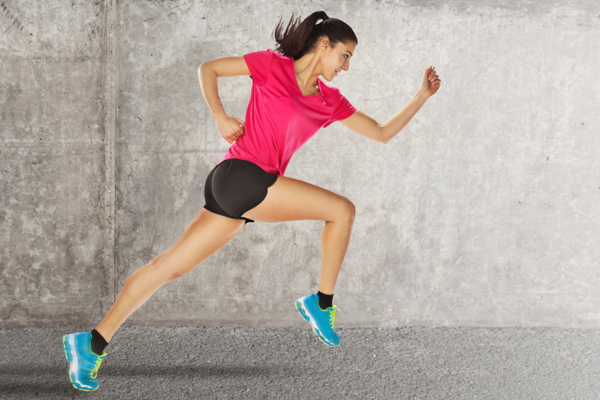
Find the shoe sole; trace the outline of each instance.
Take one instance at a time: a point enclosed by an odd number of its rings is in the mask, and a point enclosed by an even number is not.
[[[335,347],[340,344],[335,345],[328,343],[326,339],[322,335],[316,324],[316,321],[312,318],[310,314],[307,310],[302,300],[297,300],[295,304],[298,311],[303,318],[310,323],[315,333],[320,340],[327,345],[331,347]]]
[[[63,347],[65,352],[65,356],[68,362],[71,363],[72,359],[72,350],[67,338],[70,335],[66,335],[64,336],[63,337]],[[73,387],[79,390],[86,391],[94,391],[98,389],[98,386],[94,389],[84,389],[79,387],[74,384],[72,374],[74,373],[69,370],[69,377]]]

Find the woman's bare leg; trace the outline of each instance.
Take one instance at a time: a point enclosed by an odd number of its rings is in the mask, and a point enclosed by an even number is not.
[[[344,258],[350,241],[352,226],[352,222],[344,221],[327,221],[322,231],[321,237],[322,257],[322,261],[319,292],[330,295],[334,293],[334,290],[341,267]]]
[[[169,249],[161,253],[149,263],[140,268],[130,275],[117,299],[108,313],[96,328],[106,341],[110,341],[115,332],[126,319],[137,309],[162,285],[175,279],[190,271],[228,243],[244,226],[245,220],[235,219],[216,214],[203,208],[193,219],[177,242]]]
[[[321,277],[319,290],[325,294],[333,294],[338,275],[349,244],[355,213],[355,206],[349,199],[325,189],[297,179],[282,176],[278,176],[277,181],[269,187],[267,196],[259,205],[243,214],[243,217],[262,222],[276,222],[300,220],[321,220],[326,222],[321,236],[322,256]]]

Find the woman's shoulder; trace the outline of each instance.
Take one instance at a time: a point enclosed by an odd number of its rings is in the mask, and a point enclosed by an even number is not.
[[[342,94],[341,93],[340,89],[334,86],[329,85],[319,78],[318,78],[321,82],[320,86],[324,94],[327,94],[331,96],[338,97]]]
[[[288,63],[293,63],[294,61],[293,57],[289,56],[286,56],[276,51],[272,52],[273,57],[273,61],[279,65],[288,65]]]

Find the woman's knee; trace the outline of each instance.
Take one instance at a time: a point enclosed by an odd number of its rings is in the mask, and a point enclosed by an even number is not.
[[[183,275],[183,273],[178,273],[176,270],[175,272],[173,267],[174,263],[168,259],[170,258],[166,252],[163,252],[158,255],[150,262],[150,266],[153,273],[153,275],[166,282],[169,282]]]
[[[356,208],[353,202],[349,200],[346,196],[341,196],[345,199],[344,204],[342,208],[342,215],[345,221],[352,223],[354,220],[356,212]]]
[[[163,252],[156,257],[151,261],[152,269],[154,273],[158,278],[166,283],[174,280],[184,275],[189,272],[176,267],[177,261],[173,258]]]

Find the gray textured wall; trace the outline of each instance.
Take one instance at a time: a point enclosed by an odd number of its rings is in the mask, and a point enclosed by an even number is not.
[[[598,300],[600,293],[600,79],[600,11],[594,2],[441,1],[407,2],[354,1],[272,6],[270,2],[176,1],[1,1],[0,6],[0,136],[2,140],[0,171],[0,327],[97,324],[110,307],[129,275],[174,243],[203,204],[203,180],[230,146],[218,133],[200,89],[196,68],[204,61],[275,47],[270,35],[281,14],[286,22],[295,8],[304,16],[321,8],[352,26],[360,40],[349,73],[333,82],[356,107],[382,123],[402,108],[418,90],[425,67],[435,65],[443,85],[399,135],[386,145],[366,139],[337,123],[319,132],[295,154],[285,174],[348,196],[358,207],[352,238],[336,287],[336,326],[389,326],[414,325],[600,327]],[[187,275],[160,288],[125,324],[286,326],[302,324],[292,303],[296,298],[318,291],[321,221],[249,224],[225,247]],[[219,78],[220,97],[229,115],[244,119],[252,81],[249,77]]]

